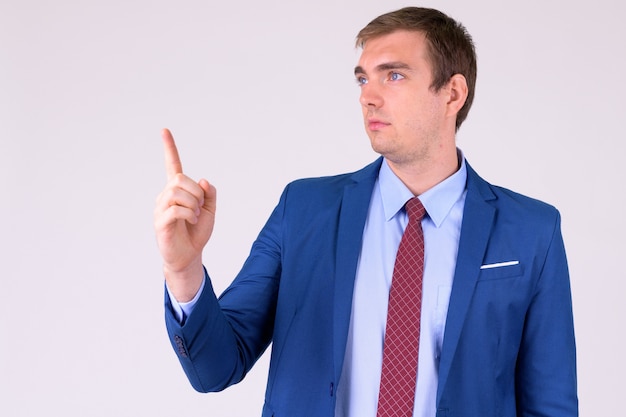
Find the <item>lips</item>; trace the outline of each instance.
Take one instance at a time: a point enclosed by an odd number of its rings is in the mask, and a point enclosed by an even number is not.
[[[377,131],[382,129],[390,125],[391,124],[378,119],[368,119],[367,122],[368,129],[371,131]]]

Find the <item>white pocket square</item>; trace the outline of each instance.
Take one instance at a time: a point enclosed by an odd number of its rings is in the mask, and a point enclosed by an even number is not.
[[[520,261],[509,261],[505,262],[501,262],[497,263],[487,264],[481,266],[480,269],[490,269],[504,267],[518,265]]]

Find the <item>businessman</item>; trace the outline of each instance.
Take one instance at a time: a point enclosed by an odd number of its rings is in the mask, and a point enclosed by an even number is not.
[[[486,182],[473,170],[456,145],[455,136],[471,107],[476,77],[476,56],[471,38],[463,26],[437,10],[411,7],[377,17],[358,33],[357,46],[363,49],[355,70],[366,133],[380,158],[356,173],[295,181],[286,187],[276,207],[254,243],[249,256],[234,281],[218,299],[202,262],[202,251],[213,230],[217,191],[204,179],[197,182],[184,175],[171,132],[163,130],[168,182],[155,207],[155,228],[166,280],[166,322],[172,345],[194,389],[204,392],[221,390],[241,380],[272,342],[272,352],[262,416],[360,417],[389,416],[448,417],[577,416],[576,362],[570,286],[558,211],[551,206]]]

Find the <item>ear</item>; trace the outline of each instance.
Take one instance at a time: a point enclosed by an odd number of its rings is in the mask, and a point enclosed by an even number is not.
[[[455,74],[450,79],[447,86],[448,96],[447,108],[449,116],[456,116],[456,115],[464,105],[468,95],[468,91],[467,82],[464,76],[460,74]]]

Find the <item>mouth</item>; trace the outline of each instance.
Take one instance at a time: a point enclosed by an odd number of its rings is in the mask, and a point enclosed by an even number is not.
[[[368,119],[367,122],[367,126],[370,131],[378,131],[390,125],[391,124],[378,119]]]

